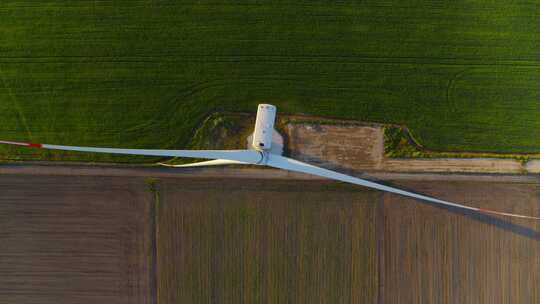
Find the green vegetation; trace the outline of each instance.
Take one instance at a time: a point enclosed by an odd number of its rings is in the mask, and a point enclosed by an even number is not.
[[[188,144],[187,147],[191,149],[240,149],[246,147],[246,139],[253,130],[254,121],[254,117],[245,115],[229,115],[220,113],[216,113],[211,115],[196,132]]]
[[[423,146],[443,151],[540,152],[540,71],[538,42],[540,11],[535,4],[479,1],[429,3],[416,7],[402,1],[337,2],[333,1],[269,1],[258,3],[251,1],[126,1],[39,1],[5,0],[0,6],[0,139],[69,144],[143,148],[179,148],[187,146],[196,128],[209,113],[217,111],[254,111],[258,102],[276,103],[282,113],[297,113],[407,125]],[[148,158],[50,152],[0,147],[2,159],[48,159],[139,162]]]
[[[510,158],[518,160],[524,165],[532,158],[536,159],[540,158],[540,154],[515,154],[493,153],[482,153],[460,152],[445,152],[428,150],[420,146],[404,128],[396,126],[386,126],[384,129],[384,152],[386,157],[393,158],[472,158],[476,157],[491,158]]]
[[[214,113],[207,118],[200,127],[195,131],[193,136],[186,146],[186,148],[199,150],[210,149],[242,149],[246,147],[246,139],[252,132],[255,121],[254,116],[246,115],[234,115],[223,113]],[[166,162],[169,164],[176,164],[189,163],[207,160],[205,159],[194,159],[178,158]]]
[[[386,157],[394,158],[419,157],[423,158],[427,158],[431,156],[431,154],[427,152],[421,150],[411,142],[411,139],[407,136],[408,134],[401,127],[388,126],[384,128],[384,152]]]
[[[151,178],[151,177],[145,179],[145,183],[147,187],[149,192],[151,192],[157,199],[158,195],[158,184],[159,180],[156,178]]]

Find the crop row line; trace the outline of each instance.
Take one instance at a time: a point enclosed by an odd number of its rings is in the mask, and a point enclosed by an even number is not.
[[[340,61],[336,60],[328,61],[292,60],[213,60],[215,61],[186,59],[187,60],[177,60],[165,61],[161,60],[149,61],[145,61],[113,60],[96,60],[72,61],[0,61],[0,64],[33,64],[37,63],[52,64],[64,64],[68,63],[73,64],[113,63],[153,63],[178,62],[211,63],[238,63],[255,62],[259,63],[263,62],[270,63],[316,63],[339,64],[347,63],[360,65],[365,64],[399,65],[414,65],[437,66],[451,66],[474,67],[495,67],[499,66],[503,67],[532,68],[540,67],[540,62],[536,64],[503,63],[499,62],[495,63],[471,63],[429,62],[401,62],[379,61]]]

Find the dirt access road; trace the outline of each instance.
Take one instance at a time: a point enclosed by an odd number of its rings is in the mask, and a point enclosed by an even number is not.
[[[56,165],[44,164],[22,164],[0,165],[0,176],[5,175],[61,176],[83,176],[106,177],[136,177],[145,178],[149,177],[162,178],[208,178],[231,179],[262,179],[327,180],[321,177],[265,167],[249,166],[212,167],[190,168],[143,167],[139,166],[108,165],[60,164]],[[536,175],[494,174],[478,174],[456,173],[449,174],[439,173],[418,173],[370,171],[366,173],[349,173],[357,177],[375,180],[393,180],[398,181],[402,180],[419,181],[469,181],[515,183],[540,183],[540,176]],[[326,167],[332,168],[331,164]]]

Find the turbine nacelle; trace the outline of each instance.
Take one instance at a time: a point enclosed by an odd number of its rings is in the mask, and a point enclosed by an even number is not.
[[[277,109],[275,106],[268,104],[259,104],[258,107],[257,114],[253,136],[252,142],[252,146],[255,150],[262,151],[270,151],[272,144],[273,135]]]

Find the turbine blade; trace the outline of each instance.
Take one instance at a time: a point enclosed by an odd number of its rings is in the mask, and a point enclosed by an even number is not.
[[[92,147],[71,146],[33,143],[29,143],[9,141],[0,141],[1,144],[13,145],[34,148],[39,148],[55,150],[74,151],[84,152],[103,153],[118,154],[151,156],[170,157],[202,158],[207,159],[221,159],[252,164],[257,164],[261,162],[263,158],[262,154],[256,151],[250,150],[167,150],[145,149],[126,149],[114,148]]]
[[[217,159],[215,160],[206,161],[193,163],[178,165],[173,165],[162,163],[157,163],[160,165],[168,167],[173,167],[177,168],[182,167],[189,167],[210,166],[222,165],[235,164],[246,164],[248,163],[232,160]]]
[[[277,168],[314,175],[349,183],[363,186],[404,196],[422,200],[434,203],[483,213],[494,214],[504,216],[528,219],[540,220],[540,217],[529,216],[503,212],[494,211],[490,210],[472,207],[447,201],[419,194],[380,184],[366,180],[354,177],[318,167],[295,160],[284,157],[278,155],[270,154],[266,165]]]

